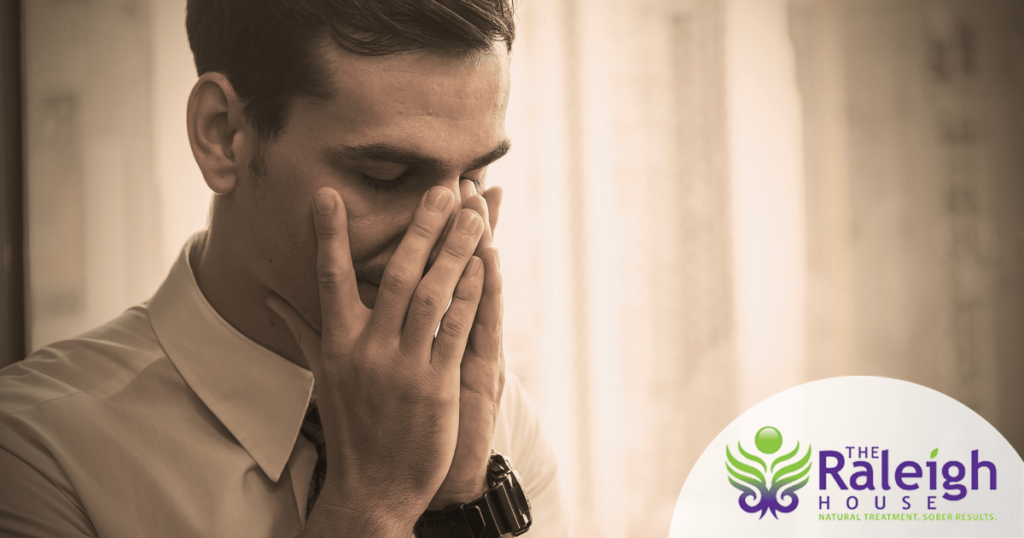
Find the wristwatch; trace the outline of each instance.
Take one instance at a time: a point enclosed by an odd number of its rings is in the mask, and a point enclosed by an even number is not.
[[[479,498],[470,502],[449,506],[442,510],[425,512],[418,520],[414,528],[414,535],[418,538],[498,538],[506,534],[518,536],[526,532],[532,523],[531,511],[518,474],[512,467],[510,461],[502,454],[492,451],[487,476],[489,489]]]

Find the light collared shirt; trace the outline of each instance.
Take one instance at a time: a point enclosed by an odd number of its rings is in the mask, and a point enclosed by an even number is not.
[[[206,300],[196,282],[188,258],[194,238],[184,248],[166,280],[152,299],[89,333],[45,347],[24,360],[0,370],[0,536],[138,538],[210,536],[215,537],[293,537],[302,530],[309,484],[317,457],[314,446],[298,433],[314,386],[311,372],[260,346],[229,325]],[[536,414],[514,376],[508,375],[496,426],[494,448],[510,457],[521,476],[534,512],[534,525],[526,536],[534,538],[565,536],[568,531],[552,452],[541,431]]]

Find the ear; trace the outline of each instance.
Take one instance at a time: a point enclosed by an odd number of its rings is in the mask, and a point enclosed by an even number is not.
[[[237,96],[227,78],[222,73],[210,72],[202,75],[194,86],[189,98],[187,110],[187,129],[192,152],[208,186],[217,194],[225,194],[233,190],[245,165],[240,158],[250,153],[244,148],[252,141],[244,115],[244,105]]]

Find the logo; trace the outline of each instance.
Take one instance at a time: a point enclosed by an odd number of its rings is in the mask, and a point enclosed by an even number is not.
[[[707,447],[692,468],[680,492],[669,534],[670,538],[713,537],[791,537],[910,536],[983,537],[1024,536],[1024,460],[995,428],[970,408],[934,390],[905,381],[871,376],[848,376],[818,380],[787,389],[751,407],[729,424]]]
[[[796,491],[808,484],[810,477],[812,448],[808,446],[803,456],[799,457],[800,447],[799,441],[793,450],[773,459],[767,457],[778,452],[783,447],[783,437],[779,430],[771,426],[765,426],[756,433],[754,440],[755,447],[765,458],[760,457],[744,450],[741,443],[737,442],[738,453],[743,462],[732,454],[728,445],[726,447],[726,465],[729,475],[728,480],[733,486],[741,491],[738,501],[740,508],[749,513],[760,512],[759,520],[769,511],[778,520],[778,513],[790,513],[798,507],[799,501]],[[770,466],[765,460],[771,460]]]
[[[878,512],[886,509],[887,495],[896,492],[911,494],[899,496],[905,510],[911,509],[914,502],[924,502],[929,510],[937,510],[942,501],[959,502],[968,496],[968,480],[971,491],[998,490],[998,468],[994,462],[983,459],[979,449],[970,450],[970,464],[953,459],[942,462],[936,459],[939,454],[938,447],[931,451],[929,460],[922,463],[914,460],[899,462],[897,458],[890,458],[890,450],[875,446],[870,447],[850,446],[840,450],[819,450],[819,491],[830,492],[830,485],[835,485],[841,492],[845,492],[845,507],[851,511],[857,510],[861,503],[858,492],[865,492],[874,498],[874,507]],[[819,508],[831,509],[831,496],[823,495],[819,497]],[[924,497],[914,500],[912,493],[927,492]],[[979,519],[995,518],[991,514],[985,513]],[[824,520],[834,519],[829,515],[823,515]],[[841,472],[848,467],[845,479]]]

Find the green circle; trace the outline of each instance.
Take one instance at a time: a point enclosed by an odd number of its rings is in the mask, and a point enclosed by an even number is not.
[[[778,451],[781,447],[783,442],[781,434],[779,430],[771,426],[766,426],[759,430],[755,436],[755,445],[763,454],[772,454]]]

